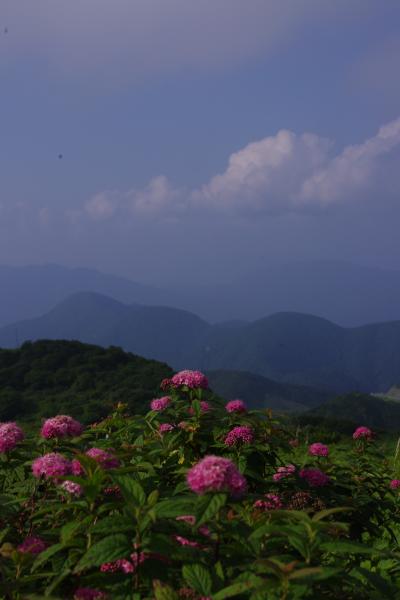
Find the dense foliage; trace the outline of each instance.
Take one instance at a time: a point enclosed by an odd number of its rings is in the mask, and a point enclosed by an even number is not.
[[[34,420],[60,413],[65,413],[75,416],[85,423],[92,422],[107,415],[115,403],[124,401],[132,412],[146,412],[149,400],[153,397],[161,379],[169,376],[172,372],[167,365],[126,353],[119,348],[111,347],[107,349],[76,342],[45,340],[33,343],[26,342],[17,350],[0,350],[0,421],[16,419]]]
[[[384,453],[380,442],[367,427],[360,428],[344,442],[326,445],[326,439],[305,439],[299,429],[295,438],[266,412],[248,411],[241,401],[222,404],[206,390],[206,378],[190,372],[162,382],[160,397],[145,415],[130,416],[121,404],[103,421],[83,430],[75,419],[61,415],[45,422],[38,431],[22,440],[22,431],[14,424],[0,426],[1,485],[0,544],[1,600],[52,598],[56,599],[163,600],[193,599],[294,600],[299,598],[352,600],[397,598],[400,582],[399,481],[396,477],[396,462]]]

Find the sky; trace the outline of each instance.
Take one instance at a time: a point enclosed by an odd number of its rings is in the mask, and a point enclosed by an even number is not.
[[[91,267],[150,283],[209,283],[233,281],[262,267],[300,260],[335,259],[392,269],[400,265],[400,76],[400,2],[392,0],[0,0],[0,264],[17,265],[50,263]]]

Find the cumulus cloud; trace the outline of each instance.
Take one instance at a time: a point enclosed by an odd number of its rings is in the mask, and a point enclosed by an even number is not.
[[[303,26],[353,13],[360,6],[367,10],[375,3],[371,0],[336,0],[333,4],[316,0],[164,0],[2,0],[1,15],[9,29],[6,60],[15,57],[25,61],[27,56],[43,58],[47,64],[68,67],[72,75],[97,68],[100,75],[111,65],[117,64],[120,75],[165,71],[183,67],[218,67],[236,63],[260,55],[267,55],[281,45],[289,43]]]
[[[125,192],[102,192],[96,195],[85,204],[85,212],[92,220],[108,220],[116,216],[173,219],[184,218],[193,214],[215,214],[243,216],[250,218],[261,215],[304,214],[323,211],[330,207],[348,205],[373,198],[378,188],[383,196],[400,183],[400,170],[391,168],[391,162],[400,152],[400,118],[381,127],[376,135],[360,144],[348,146],[335,155],[331,141],[312,133],[297,134],[288,130],[280,130],[277,134],[249,144],[229,157],[226,171],[216,175],[198,189],[185,191],[176,187],[164,176],[156,176],[142,189],[134,188]]]
[[[339,155],[328,162],[323,168],[318,170],[304,181],[299,198],[301,204],[316,203],[320,205],[324,205],[359,199],[363,195],[368,197],[368,192],[374,191],[374,185],[377,181],[381,182],[382,171],[385,167],[385,158],[400,147],[400,117],[380,128],[377,135],[360,144],[346,147]]]

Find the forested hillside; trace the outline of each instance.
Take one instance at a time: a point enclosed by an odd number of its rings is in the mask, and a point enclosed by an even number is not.
[[[171,376],[172,370],[165,364],[143,358],[127,353],[116,347],[104,348],[72,341],[44,341],[26,343],[18,350],[0,350],[0,421],[17,419],[36,421],[40,418],[66,413],[75,417],[86,423],[92,422],[107,414],[113,405],[119,402],[127,403],[130,410],[140,413],[148,410],[148,402],[159,392],[159,382],[164,378]]]

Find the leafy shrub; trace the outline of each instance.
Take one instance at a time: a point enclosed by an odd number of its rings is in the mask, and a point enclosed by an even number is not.
[[[35,435],[23,437],[15,425],[4,428],[8,436],[0,457],[0,583],[0,598],[6,600],[50,598],[57,599],[161,600],[238,598],[251,600],[342,599],[352,600],[397,598],[400,582],[398,507],[399,486],[390,483],[397,476],[395,463],[382,454],[377,437],[364,436],[327,446],[327,438],[311,439],[299,427],[295,434],[275,420],[268,411],[230,411],[204,387],[186,386],[179,379],[163,381],[159,397],[170,397],[170,402],[155,403],[146,415],[129,416],[126,405],[118,404],[111,415],[85,429],[78,437],[72,437],[72,429],[57,426],[66,419],[57,419],[56,436],[41,437],[39,423]]]

